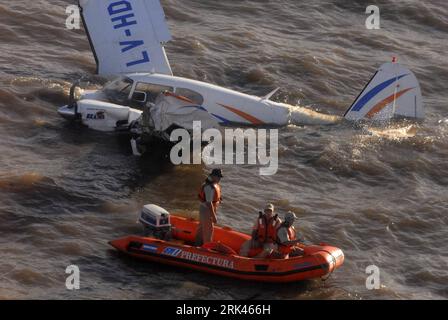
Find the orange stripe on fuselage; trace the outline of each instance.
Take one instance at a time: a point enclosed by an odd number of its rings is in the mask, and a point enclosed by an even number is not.
[[[265,124],[264,122],[251,115],[244,112],[233,107],[228,106],[221,104],[217,103],[221,106],[236,114],[241,117],[250,122],[254,125],[261,125]]]
[[[383,100],[374,106],[366,115],[366,117],[370,119],[372,118],[379,112],[383,109],[390,103],[394,101],[394,99],[397,99],[406,93],[415,88],[409,88],[404,90],[403,90],[395,94],[395,93],[388,97]]]
[[[165,96],[171,96],[176,98],[180,100],[186,102],[191,103],[195,104],[193,103],[195,102],[190,99],[186,97],[172,93],[173,92],[164,92]]]

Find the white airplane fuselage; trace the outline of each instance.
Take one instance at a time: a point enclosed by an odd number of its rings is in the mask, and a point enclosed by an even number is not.
[[[180,93],[181,90],[186,89],[199,94],[204,101],[191,101],[193,106],[204,108],[222,124],[253,125],[286,125],[289,121],[290,109],[288,105],[275,102],[258,97],[242,93],[211,84],[203,82],[180,77],[158,74],[132,74],[127,76],[135,81],[129,97],[132,100],[132,94],[139,83],[146,83],[169,87],[173,89],[174,93]]]
[[[152,73],[135,73],[124,76],[133,81],[127,99],[131,104],[134,96],[143,87],[159,86],[161,90],[166,90],[182,96],[187,92],[193,94],[193,98],[187,96],[185,99],[186,107],[203,108],[222,125],[265,126],[284,126],[291,123],[295,124],[332,123],[339,121],[340,117],[321,114],[308,109],[272,101],[268,97],[264,98],[242,93],[215,85],[195,80],[167,75]],[[102,90],[97,91],[85,91],[77,103],[77,111],[83,123],[93,129],[104,131],[115,131],[118,122],[135,120],[141,115],[141,111],[126,104],[120,105],[107,102],[107,98]],[[74,116],[74,109],[69,106],[65,106],[59,109],[59,113],[65,117]]]

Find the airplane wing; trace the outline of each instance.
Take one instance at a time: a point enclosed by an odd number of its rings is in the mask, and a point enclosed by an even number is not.
[[[152,72],[173,75],[163,45],[172,39],[165,18],[164,12],[159,0],[79,0],[79,4],[83,21],[97,65],[97,73],[104,76],[140,72]]]

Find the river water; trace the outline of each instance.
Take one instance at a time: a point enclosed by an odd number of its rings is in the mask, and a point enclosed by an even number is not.
[[[156,203],[170,210],[194,216],[198,206],[196,192],[209,168],[202,165],[173,166],[157,152],[140,159],[133,156],[127,138],[95,132],[69,124],[58,116],[57,108],[67,102],[70,83],[81,77],[100,83],[95,74],[95,64],[84,30],[65,30],[65,7],[74,2],[60,0],[0,1],[0,278],[0,298],[69,299],[266,299],[446,299],[448,295],[448,140],[448,65],[446,55],[448,47],[448,4],[444,1],[375,1],[381,11],[381,30],[366,30],[365,25],[367,1],[227,0],[162,0],[174,40],[165,47],[175,74],[262,96],[278,86],[282,88],[275,99],[305,106],[325,113],[340,115],[347,109],[378,66],[395,56],[413,71],[421,82],[427,116],[423,123],[403,123],[381,128],[354,127],[350,122],[327,126],[292,126],[280,129],[279,171],[275,176],[259,176],[257,166],[222,166],[225,174],[222,185],[225,200],[219,212],[220,223],[248,233],[260,207],[267,201],[274,203],[279,213],[292,209],[300,216],[296,227],[312,242],[327,242],[344,250],[346,263],[326,281],[318,280],[280,286],[242,282],[128,259],[114,252],[106,243],[111,239],[140,232],[136,215],[143,204]],[[74,264],[80,267],[82,290],[70,291],[65,288],[65,267]],[[366,290],[366,268],[369,264],[380,267],[381,289],[373,291]]]

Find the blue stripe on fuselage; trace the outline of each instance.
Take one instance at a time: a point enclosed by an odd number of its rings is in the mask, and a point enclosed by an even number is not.
[[[230,124],[231,122],[229,120],[215,114],[211,113],[211,115],[218,119],[220,123],[226,124]],[[189,106],[182,106],[185,108],[196,108],[203,111],[208,112],[203,106],[196,106],[193,105]]]
[[[383,90],[389,86],[396,81],[408,75],[409,74],[406,74],[399,76],[388,80],[378,85],[372,89],[366,94],[361,98],[359,100],[354,106],[351,110],[352,111],[359,111],[374,97]]]
[[[183,108],[195,108],[203,111],[208,112],[203,106],[198,106],[193,105],[189,106],[183,106]]]
[[[231,122],[231,121],[222,117],[212,113],[212,115],[220,121],[220,123],[226,124],[230,124]]]

